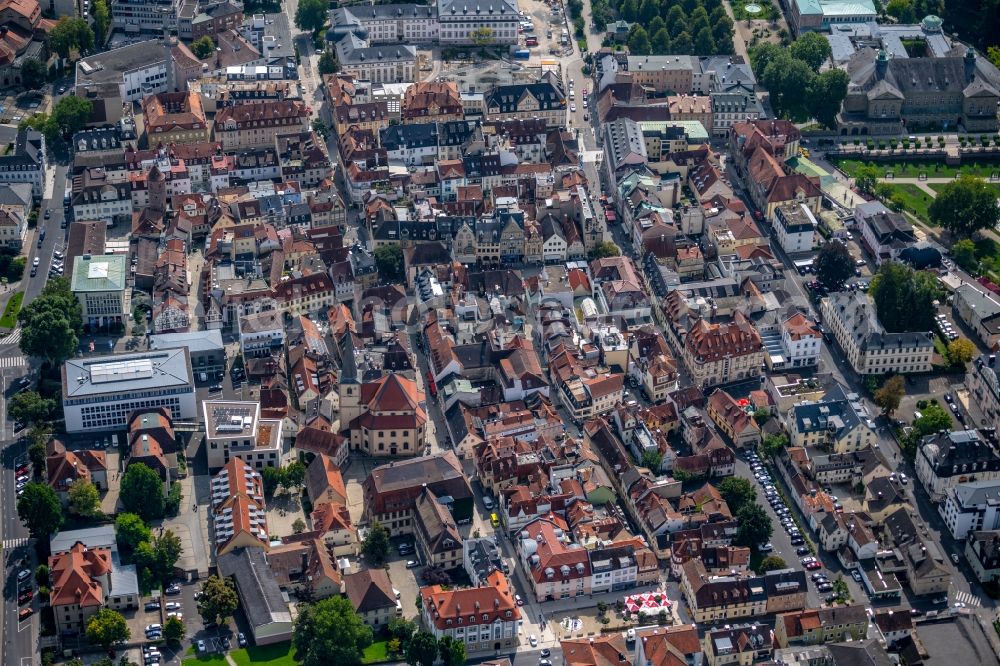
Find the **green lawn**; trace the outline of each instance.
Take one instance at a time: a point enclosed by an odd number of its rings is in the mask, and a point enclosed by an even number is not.
[[[887,185],[891,193],[891,197],[896,201],[904,206],[906,210],[912,213],[923,221],[929,223],[928,209],[933,199],[931,195],[920,189],[917,185],[909,184],[894,184],[888,182],[884,184]]]
[[[1000,173],[1000,162],[994,161],[971,162],[958,167],[938,163],[927,160],[922,161],[912,161],[890,162],[886,161],[870,162],[884,172],[891,171],[895,177],[908,177],[915,178],[924,173],[930,178],[954,177],[959,172],[988,178],[995,173]],[[851,176],[855,175],[859,167],[866,163],[862,160],[830,157],[830,162],[836,165],[843,171]]]
[[[293,657],[294,650],[290,641],[267,646],[253,647],[233,651],[229,654],[238,666],[264,665],[269,666],[295,666],[296,662]]]
[[[24,293],[19,291],[13,294],[7,303],[0,318],[0,327],[10,329],[16,328],[17,318],[24,297]]]
[[[380,640],[372,643],[369,647],[365,649],[362,660],[363,664],[371,664],[385,662],[389,660],[387,646],[389,641],[385,640]]]
[[[213,654],[199,657],[192,657],[182,661],[182,666],[227,666],[227,661],[223,655]]]
[[[932,184],[928,184],[928,187],[938,193],[940,193],[941,189],[944,187],[945,183],[936,183]],[[996,191],[998,198],[1000,198],[1000,183],[986,183]]]

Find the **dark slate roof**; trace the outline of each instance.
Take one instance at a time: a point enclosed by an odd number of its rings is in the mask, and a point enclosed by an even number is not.
[[[416,123],[418,124],[392,125],[381,130],[380,135],[380,141],[383,148],[388,151],[392,151],[407,148],[413,149],[436,146],[438,136],[436,123]]]
[[[533,96],[538,102],[540,111],[566,109],[566,99],[562,92],[553,84],[546,82],[540,82],[531,84],[517,84],[497,86],[490,90],[485,97],[485,102],[487,109],[498,108],[500,113],[513,113],[518,111],[518,103],[526,96]]]

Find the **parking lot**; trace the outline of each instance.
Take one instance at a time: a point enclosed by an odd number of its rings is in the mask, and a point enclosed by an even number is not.
[[[737,458],[736,475],[753,479],[758,487],[758,501],[765,509],[771,519],[774,530],[769,545],[762,545],[762,556],[774,555],[783,559],[789,568],[805,569],[808,579],[807,606],[815,608],[835,600],[836,595],[833,591],[833,582],[842,574],[854,602],[867,603],[867,599],[857,582],[848,572],[841,572],[828,565],[822,552],[812,543],[811,536],[796,507],[787,503],[782,499],[779,484],[771,475],[768,469],[754,451],[744,454],[745,461]]]

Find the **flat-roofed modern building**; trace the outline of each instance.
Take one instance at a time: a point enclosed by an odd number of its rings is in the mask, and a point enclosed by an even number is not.
[[[205,400],[202,404],[206,442],[207,461],[209,469],[215,469],[227,464],[233,455],[238,455],[249,465],[259,471],[267,467],[281,467],[285,449],[282,439],[282,420],[262,419],[260,415],[260,402],[247,401]]]
[[[84,255],[74,259],[71,282],[71,290],[81,303],[83,322],[90,325],[103,326],[115,323],[123,323],[129,316],[130,297],[127,287],[128,266],[126,255]]]
[[[175,421],[196,418],[197,414],[193,376],[189,353],[186,348],[168,350],[71,359],[64,364],[62,371],[63,392],[62,396],[67,432],[71,433],[125,429],[129,415],[135,410],[150,407],[165,407],[171,410],[171,416]]]

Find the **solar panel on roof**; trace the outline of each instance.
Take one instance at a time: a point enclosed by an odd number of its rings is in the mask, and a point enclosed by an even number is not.
[[[90,367],[90,375],[91,383],[96,384],[135,379],[145,379],[153,377],[153,367],[151,359],[136,359],[132,360],[96,364]]]

